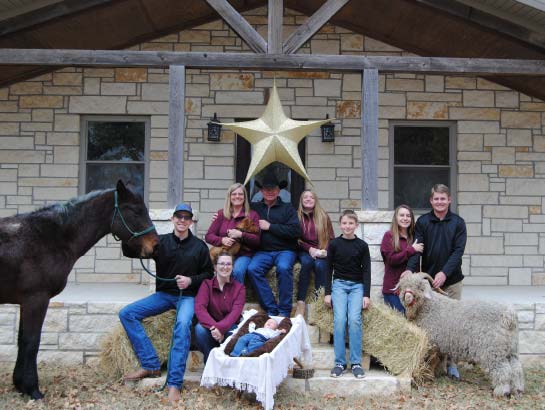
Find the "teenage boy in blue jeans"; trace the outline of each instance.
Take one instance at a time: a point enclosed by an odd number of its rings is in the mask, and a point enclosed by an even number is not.
[[[370,256],[368,244],[354,234],[359,224],[357,216],[352,210],[345,210],[340,219],[341,235],[330,241],[327,256],[329,267],[326,282],[324,303],[329,307],[333,307],[334,323],[333,337],[334,341],[335,365],[330,373],[330,377],[340,377],[347,369],[345,346],[345,336],[347,322],[349,331],[349,351],[352,374],[357,378],[364,378],[364,371],[361,366],[362,350],[362,308],[367,309],[370,305]]]

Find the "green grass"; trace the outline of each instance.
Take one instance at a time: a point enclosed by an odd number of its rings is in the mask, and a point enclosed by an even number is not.
[[[16,393],[11,383],[11,375],[13,364],[0,363],[0,409],[11,410],[23,409],[74,410],[131,410],[135,409],[150,410],[175,409],[199,410],[223,408],[231,410],[240,409],[261,409],[260,404],[252,401],[248,394],[240,396],[230,388],[203,389],[195,385],[184,387],[182,394],[183,399],[177,406],[173,406],[167,401],[165,392],[158,393],[148,390],[138,390],[125,386],[119,381],[109,382],[94,368],[87,366],[55,366],[51,364],[40,365],[39,371],[41,386],[46,398],[38,403]],[[342,409],[473,409],[477,410],[500,409],[545,409],[545,368],[525,369],[526,383],[526,391],[521,398],[493,398],[488,380],[479,370],[469,367],[461,367],[462,382],[455,382],[446,378],[440,378],[408,393],[396,396],[360,398],[342,397],[333,393],[314,395],[310,393],[303,395],[280,391],[275,398],[275,409],[280,410],[302,409],[309,410],[325,409],[329,410]]]

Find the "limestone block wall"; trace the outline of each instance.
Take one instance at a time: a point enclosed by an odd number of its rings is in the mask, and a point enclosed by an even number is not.
[[[392,209],[389,199],[390,166],[389,127],[392,121],[447,121],[456,125],[457,211],[467,220],[469,237],[464,263],[468,285],[545,285],[545,135],[543,127],[545,103],[480,78],[415,74],[380,74],[379,79],[379,209]],[[78,194],[80,175],[81,118],[85,115],[135,115],[149,117],[151,125],[148,199],[151,210],[166,208],[168,164],[168,70],[140,68],[74,68],[69,67],[0,89],[0,217],[29,211],[52,202],[66,200]],[[185,198],[199,213],[198,234],[202,235],[208,228],[212,214],[222,206],[226,188],[235,181],[236,145],[233,133],[224,130],[219,144],[206,141],[206,124],[216,111],[222,121],[257,118],[262,113],[275,77],[287,116],[300,119],[322,119],[328,114],[336,119],[336,139],[334,143],[322,143],[318,131],[306,138],[306,166],[322,203],[335,222],[343,209],[361,209],[361,76],[357,73],[188,69],[186,73],[186,143],[184,157]],[[79,261],[70,277],[71,282],[146,282],[138,262],[123,258],[112,238],[106,237]],[[224,22],[218,20],[189,30],[176,33],[133,47],[137,50],[245,52],[250,50]],[[298,52],[326,54],[407,55],[404,51],[342,28],[326,25]],[[245,12],[246,19],[262,34],[266,33],[266,8]],[[287,10],[284,19],[284,38],[308,18]],[[377,259],[375,280],[380,280],[380,264]]]

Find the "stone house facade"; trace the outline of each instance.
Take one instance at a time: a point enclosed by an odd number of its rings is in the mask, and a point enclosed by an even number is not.
[[[482,78],[436,75],[379,73],[379,210],[393,209],[393,126],[438,124],[449,128],[452,148],[450,163],[457,212],[466,219],[469,237],[464,260],[465,285],[545,285],[545,103]],[[157,211],[166,207],[168,163],[168,70],[140,68],[73,68],[69,67],[0,89],[0,217],[29,211],[56,201],[63,201],[82,193],[82,153],[85,120],[114,116],[124,118],[144,118],[148,124],[146,171],[146,195],[150,209]],[[198,234],[204,234],[214,211],[222,207],[226,188],[234,182],[237,161],[235,135],[224,130],[219,143],[206,141],[207,123],[215,112],[225,122],[259,117],[263,111],[274,77],[287,115],[299,119],[335,118],[336,136],[334,144],[322,142],[318,131],[306,138],[306,168],[323,205],[335,221],[343,208],[361,209],[361,75],[356,73],[187,69],[186,74],[186,144],[184,156],[184,197],[199,213]],[[78,262],[68,280],[76,282],[146,282],[138,263],[122,257],[112,237],[106,237]],[[223,21],[218,20],[189,30],[171,34],[132,48],[139,50],[239,52],[250,50]],[[404,51],[338,27],[326,25],[298,52],[324,54],[407,55]],[[373,249],[373,284],[380,284],[383,272],[377,245],[391,218],[391,212],[376,212],[364,232]],[[262,35],[267,33],[267,9],[262,8],[243,13]],[[284,19],[284,38],[308,18],[287,10]]]

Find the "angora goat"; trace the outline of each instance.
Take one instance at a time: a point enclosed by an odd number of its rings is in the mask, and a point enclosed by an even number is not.
[[[442,355],[449,355],[454,361],[461,360],[470,361],[479,365],[490,377],[495,396],[500,396],[513,394],[519,396],[524,390],[524,379],[522,367],[518,358],[518,344],[517,321],[515,313],[508,307],[500,304],[481,301],[454,300],[432,291],[429,281],[431,277],[423,272],[403,277],[396,288],[400,291],[399,297],[405,307],[407,319],[426,330],[431,344],[436,346]]]

